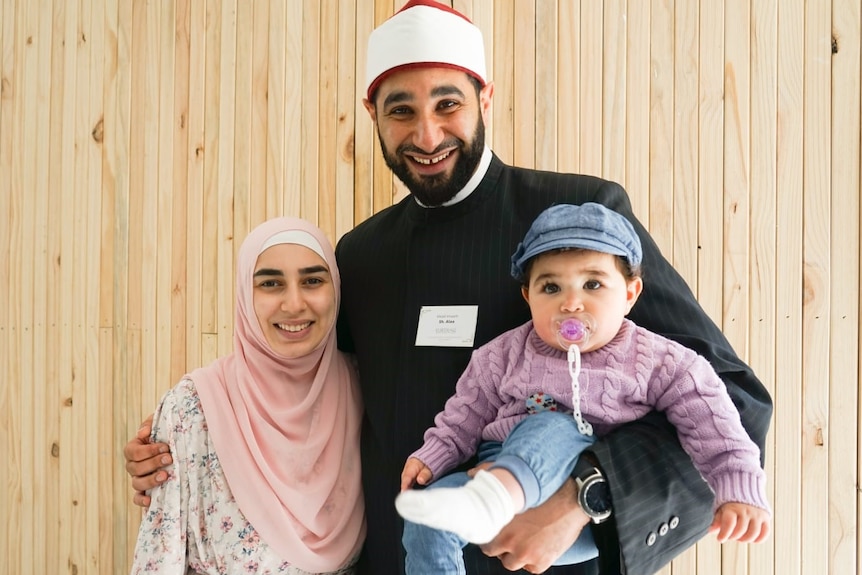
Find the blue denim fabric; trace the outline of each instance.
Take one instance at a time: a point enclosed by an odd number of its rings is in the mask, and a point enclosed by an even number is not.
[[[502,467],[512,472],[524,489],[527,508],[535,507],[545,502],[571,475],[580,453],[594,442],[594,437],[582,436],[572,415],[558,412],[544,411],[526,418],[517,425],[502,444],[498,442],[486,442],[480,445],[478,455],[480,462],[493,461],[492,467]],[[407,575],[466,575],[461,549],[468,543],[452,533],[405,521],[402,542],[407,553],[405,564]],[[553,565],[567,565],[586,561],[598,556],[591,530],[587,525],[573,546],[555,561]],[[426,488],[464,486],[470,479],[465,472],[459,472],[444,476]]]

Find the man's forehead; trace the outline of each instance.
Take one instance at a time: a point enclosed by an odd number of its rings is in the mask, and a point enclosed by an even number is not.
[[[428,66],[428,67],[417,68],[392,72],[380,85],[377,91],[377,99],[391,100],[394,96],[400,100],[422,97],[440,97],[458,94],[467,94],[472,91],[470,78],[466,72],[449,68]]]

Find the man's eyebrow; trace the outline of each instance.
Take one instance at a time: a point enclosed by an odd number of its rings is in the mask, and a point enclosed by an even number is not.
[[[386,107],[396,104],[412,101],[414,97],[413,93],[403,90],[390,93],[383,101],[383,106]],[[431,96],[436,98],[438,97],[454,95],[463,98],[465,97],[464,93],[455,85],[443,85],[432,88]]]
[[[455,95],[461,97],[465,97],[464,93],[455,85],[441,85],[443,86],[438,86],[431,90],[431,97],[438,97],[451,95]]]
[[[409,101],[413,99],[412,94],[406,91],[396,91],[398,92],[393,92],[387,95],[383,102],[383,106],[387,107],[393,104],[401,103]]]

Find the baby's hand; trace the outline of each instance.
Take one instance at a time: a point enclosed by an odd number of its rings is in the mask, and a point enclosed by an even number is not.
[[[758,543],[766,539],[770,530],[770,515],[768,511],[751,505],[735,502],[730,502],[721,505],[716,512],[713,522],[709,529],[709,533],[716,533],[718,542],[723,543],[729,540],[734,540],[744,543]]]
[[[408,458],[401,475],[401,491],[408,489],[413,485],[414,481],[421,485],[426,485],[432,478],[432,472],[423,462],[416,458]]]

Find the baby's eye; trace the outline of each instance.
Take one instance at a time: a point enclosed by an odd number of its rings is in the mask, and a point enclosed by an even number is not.
[[[552,294],[556,293],[560,291],[560,289],[558,285],[554,283],[547,283],[549,284],[545,284],[542,288],[542,292],[548,294]]]
[[[595,280],[589,280],[584,285],[585,289],[590,290],[596,290],[600,288],[601,287],[601,283],[599,281]]]

